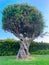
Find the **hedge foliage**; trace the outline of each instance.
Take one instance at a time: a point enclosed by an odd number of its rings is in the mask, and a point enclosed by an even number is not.
[[[16,55],[18,52],[20,45],[19,44],[20,42],[12,39],[9,39],[5,40],[0,40],[0,56],[9,55]],[[41,43],[35,42],[34,41],[32,42],[31,43],[29,50],[31,54],[49,54],[49,44],[47,43],[39,42]]]
[[[0,40],[0,56],[3,55],[3,56],[6,55],[16,55],[20,46],[19,45],[19,41],[16,41],[12,39],[9,39],[5,40]]]
[[[49,56],[49,49],[47,50],[38,50],[34,52],[31,52],[31,54],[37,54],[44,55],[48,54]]]
[[[29,48],[30,52],[34,52],[38,50],[48,50],[49,48],[49,43],[37,42],[32,42],[30,46],[30,50]]]

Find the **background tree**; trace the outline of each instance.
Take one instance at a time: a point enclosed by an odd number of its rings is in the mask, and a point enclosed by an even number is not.
[[[13,5],[9,5],[5,8],[4,9],[2,13],[3,14],[2,18],[3,28],[5,31],[8,31],[12,33],[20,39],[20,47],[19,51],[17,55],[17,58],[29,58],[29,54],[30,56],[29,52],[29,48],[31,41],[35,39],[37,37],[43,32],[44,24],[43,17],[41,13],[41,12],[38,11],[34,6],[30,6],[26,4],[15,4]]]

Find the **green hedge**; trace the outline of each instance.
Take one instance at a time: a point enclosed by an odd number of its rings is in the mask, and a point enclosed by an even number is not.
[[[38,50],[34,52],[31,52],[31,54],[37,54],[44,55],[49,54],[49,50]]]
[[[16,55],[20,46],[19,45],[19,41],[16,41],[12,39],[9,39],[5,40],[0,40],[0,56],[3,55],[3,56],[6,55]]]
[[[29,49],[31,53],[33,51],[34,52],[38,50],[45,50],[49,49],[49,43],[37,42],[32,42],[30,46],[30,49]]]
[[[9,39],[5,40],[0,40],[0,56],[9,55],[16,55],[18,52],[20,45],[19,44],[20,42],[12,39]],[[40,42],[42,43],[40,43],[36,42],[32,42],[29,49],[30,53],[35,54],[49,54],[49,44],[47,43]]]

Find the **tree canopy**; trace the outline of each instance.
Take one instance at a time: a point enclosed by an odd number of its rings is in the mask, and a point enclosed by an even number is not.
[[[35,37],[37,37],[43,32],[44,24],[43,17],[41,13],[36,7],[28,5],[29,4],[12,4],[14,5],[9,5],[6,7],[4,9],[2,13],[3,13],[2,20],[3,25],[3,29],[12,33],[17,36],[19,36],[21,34],[25,37],[29,37],[29,38],[33,36],[34,33]]]

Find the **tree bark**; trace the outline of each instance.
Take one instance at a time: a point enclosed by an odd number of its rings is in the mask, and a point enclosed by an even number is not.
[[[31,40],[27,39],[21,39],[20,48],[18,53],[17,56],[18,59],[25,59],[30,57],[29,48]]]

